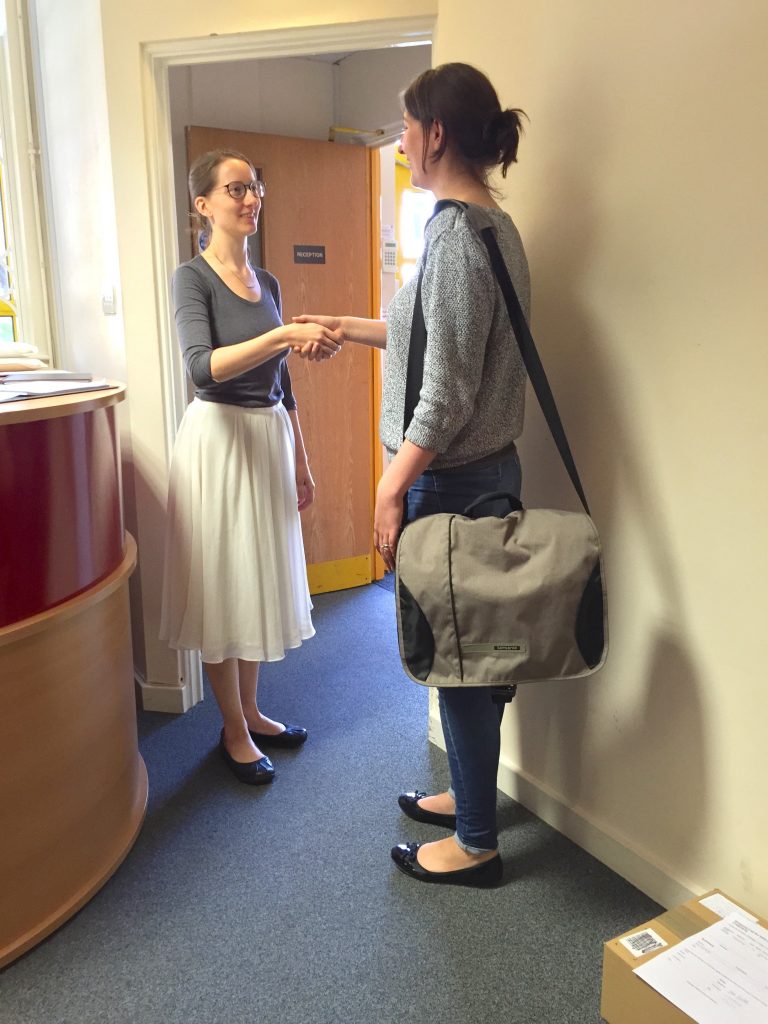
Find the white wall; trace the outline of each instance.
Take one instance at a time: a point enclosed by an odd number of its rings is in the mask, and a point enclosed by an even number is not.
[[[397,233],[395,191],[395,150],[397,144],[393,143],[383,147],[379,151],[380,167],[380,215],[382,234],[392,229]],[[381,311],[383,316],[396,291],[397,274],[387,272],[381,274]]]
[[[367,51],[351,54],[339,63],[337,83],[336,123],[343,126],[369,130],[402,125],[402,114],[399,95],[415,77],[431,65],[431,46],[416,46]]]
[[[116,223],[99,4],[97,0],[78,0],[79,16],[54,0],[33,0],[39,51],[39,84],[42,90],[41,109],[44,121],[43,158],[53,224],[52,241],[58,305],[59,343],[62,363],[66,367],[124,380],[126,372],[124,330],[119,291],[120,283]],[[102,292],[116,290],[117,316],[105,316],[102,310]]]

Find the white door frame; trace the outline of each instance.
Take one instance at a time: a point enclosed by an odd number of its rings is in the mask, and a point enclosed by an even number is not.
[[[157,331],[162,377],[166,452],[168,464],[177,430],[188,401],[184,366],[174,332],[168,283],[177,262],[177,223],[173,172],[171,119],[168,69],[173,66],[374,49],[432,42],[436,20],[434,15],[304,27],[148,43],[142,46],[142,84],[151,222],[151,243],[155,281]],[[179,652],[178,669],[183,688],[183,708],[191,707],[203,699],[202,668],[198,652]]]

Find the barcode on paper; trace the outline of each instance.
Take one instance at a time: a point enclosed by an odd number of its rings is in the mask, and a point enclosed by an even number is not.
[[[619,940],[636,958],[658,949],[663,948],[669,944],[659,936],[653,929],[647,928],[630,936],[622,938]]]

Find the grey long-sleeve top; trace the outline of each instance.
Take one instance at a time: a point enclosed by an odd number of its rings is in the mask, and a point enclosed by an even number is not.
[[[215,348],[236,344],[261,335],[282,325],[280,289],[276,278],[265,270],[255,268],[262,295],[260,302],[252,302],[236,294],[225,284],[199,254],[177,268],[171,281],[177,331],[186,368],[196,388],[196,396],[207,401],[253,407],[271,407],[282,401],[287,411],[296,409],[286,358],[288,350],[236,377],[223,382],[216,382],[211,374],[211,354]]]
[[[526,375],[501,291],[495,279],[484,244],[468,222],[465,212],[456,207],[446,207],[429,221],[425,232],[426,252],[422,285],[422,302],[428,337],[420,398],[405,436],[417,446],[438,452],[430,468],[449,468],[478,460],[507,447],[522,433]],[[387,311],[387,342],[380,427],[381,441],[390,452],[397,452],[403,441],[403,423],[409,342],[417,284],[415,277],[396,293]],[[510,217],[500,209],[485,209],[494,222],[496,236],[525,315],[529,316],[530,290],[528,267],[520,236]]]

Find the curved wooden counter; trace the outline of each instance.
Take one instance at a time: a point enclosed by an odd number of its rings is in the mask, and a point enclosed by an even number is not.
[[[136,544],[123,528],[115,406],[124,396],[123,386],[107,390],[0,405],[0,705],[0,967],[21,955],[75,913],[115,871],[137,837],[146,808],[147,776],[137,745],[128,581],[136,562]]]

